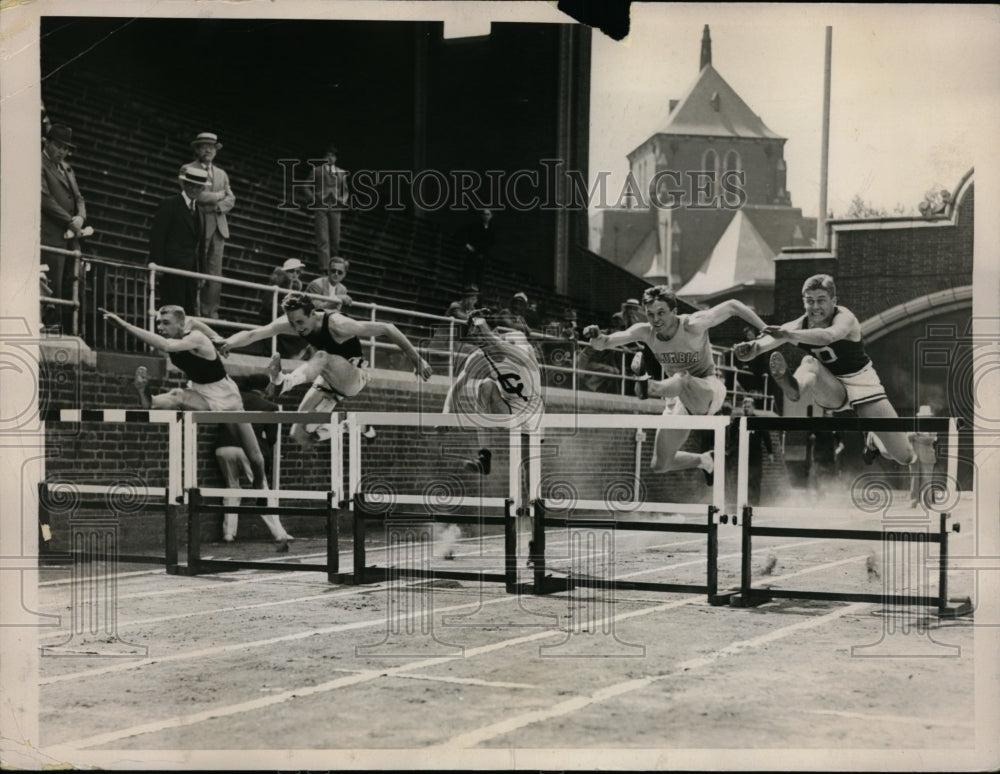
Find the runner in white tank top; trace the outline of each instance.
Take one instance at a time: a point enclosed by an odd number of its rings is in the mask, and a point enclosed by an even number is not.
[[[644,343],[650,348],[663,368],[668,378],[649,381],[649,395],[672,401],[664,413],[698,415],[710,415],[719,412],[725,397],[725,387],[715,371],[708,331],[733,316],[737,316],[759,329],[766,327],[764,321],[750,308],[736,299],[730,299],[711,308],[688,315],[678,315],[676,295],[665,285],[648,288],[642,296],[648,322],[638,323],[625,330],[609,334],[593,334],[594,325],[584,330],[584,336],[592,335],[590,345],[599,350],[623,346],[635,342]],[[714,463],[711,451],[699,454],[679,450],[691,431],[678,429],[658,429],[656,435],[651,467],[656,472],[701,468],[705,473],[707,481],[711,485]]]

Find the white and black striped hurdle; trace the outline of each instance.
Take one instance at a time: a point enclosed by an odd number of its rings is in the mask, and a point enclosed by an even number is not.
[[[739,593],[733,596],[730,604],[740,607],[756,606],[777,598],[877,603],[897,611],[916,606],[936,608],[939,617],[951,618],[973,612],[970,598],[948,598],[948,527],[949,511],[957,501],[958,432],[956,419],[944,417],[850,418],[798,418],[754,416],[739,418],[737,505],[742,514],[741,580]],[[755,516],[786,516],[789,509],[761,507],[749,504],[749,434],[751,430],[851,432],[939,432],[948,435],[948,455],[944,494],[938,514],[937,530],[932,532],[929,510],[924,518],[887,513],[892,501],[891,489],[878,479],[882,474],[872,475],[856,506],[864,513],[882,514],[882,530],[835,529],[753,525]],[[756,537],[797,537],[880,542],[883,550],[883,591],[877,594],[792,589],[754,588],[752,574],[752,538]],[[923,594],[907,589],[914,584],[921,586],[927,582],[927,544],[939,544],[938,594]],[[925,505],[933,503],[931,498],[920,498]],[[954,523],[951,530],[958,532],[961,525]],[[890,588],[897,582],[901,588]]]
[[[137,501],[155,503],[154,508],[163,508],[165,551],[163,556],[116,553],[117,561],[123,562],[164,564],[170,571],[177,566],[177,552],[169,547],[177,545],[173,505],[181,499],[182,470],[180,457],[173,452],[180,448],[182,435],[182,412],[171,410],[95,409],[55,409],[42,413],[41,418],[45,425],[94,423],[140,425],[166,425],[168,429],[168,459],[167,484],[164,488],[122,478],[111,484],[90,484],[73,481],[48,481],[44,473],[39,484],[39,520],[42,525],[49,524],[52,510],[48,504],[76,501],[78,495],[103,495],[110,512],[117,513],[120,509],[133,515],[139,511],[132,507],[116,507],[120,503]],[[48,561],[62,560],[75,557],[76,551],[66,554],[44,553]],[[80,541],[73,540],[76,546]]]
[[[330,583],[345,583],[349,579],[339,571],[339,512],[345,501],[336,499],[343,482],[343,423],[339,412],[247,412],[193,411],[184,413],[184,447],[183,477],[188,508],[187,531],[187,565],[178,569],[178,574],[195,575],[249,569],[308,571],[325,572]],[[329,487],[325,490],[281,489],[236,489],[220,487],[200,487],[197,480],[198,453],[197,440],[197,424],[235,423],[257,424],[312,423],[330,425],[331,462]],[[212,558],[201,556],[202,514],[223,515],[228,513],[243,515],[289,515],[323,519],[327,541],[326,557],[323,564]],[[267,505],[243,505],[205,504],[206,497],[267,498]],[[280,474],[281,432],[275,445],[272,476],[277,481]],[[323,504],[313,506],[278,506],[281,499],[317,501]]]
[[[578,499],[573,501],[571,510],[604,512],[604,516],[553,516],[549,514],[545,498],[537,490],[528,505],[533,516],[531,554],[534,578],[533,589],[536,594],[546,594],[579,587],[612,590],[630,590],[704,594],[711,605],[727,604],[732,592],[718,592],[718,525],[729,521],[725,512],[725,455],[716,453],[717,469],[713,478],[711,504],[695,503],[640,501],[638,487],[634,488],[632,501]],[[571,546],[584,544],[576,532],[590,531],[607,555],[608,562],[614,565],[613,542],[598,533],[609,531],[692,533],[704,535],[706,540],[706,572],[704,584],[629,581],[612,577],[601,579],[590,577],[588,572],[575,571],[569,578],[557,578],[546,574],[546,528],[561,527],[570,532]],[[639,415],[548,415],[541,419],[540,429],[678,429],[712,431],[714,438],[714,449],[724,450],[729,417],[723,416]],[[628,513],[637,510],[705,517],[704,523],[667,523],[616,518],[617,513]],[[531,455],[533,481],[540,481],[541,454]],[[573,561],[589,559],[591,551],[571,551]]]

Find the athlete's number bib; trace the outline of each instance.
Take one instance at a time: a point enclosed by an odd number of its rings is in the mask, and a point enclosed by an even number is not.
[[[837,356],[833,349],[828,346],[823,346],[825,347],[810,348],[814,356],[824,364],[834,362],[837,360]]]

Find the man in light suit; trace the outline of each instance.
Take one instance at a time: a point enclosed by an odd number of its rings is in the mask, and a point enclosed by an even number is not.
[[[41,186],[41,229],[40,244],[70,250],[79,249],[79,237],[84,230],[86,218],[86,207],[73,171],[65,159],[76,146],[71,142],[72,130],[66,126],[53,124],[45,140],[42,155]],[[44,251],[40,261],[49,267],[48,278],[53,296],[59,298],[68,298],[71,294],[64,289],[64,269],[67,255]]]
[[[208,184],[208,173],[201,167],[190,165],[182,169],[179,180],[182,191],[163,200],[155,214],[151,230],[149,248],[150,262],[162,266],[191,271],[201,271],[200,251],[203,229],[200,212],[197,203],[198,197]],[[162,273],[157,275],[157,284],[159,299],[157,306],[176,305],[188,310],[198,309],[197,298],[198,280],[187,277]]]
[[[336,166],[337,148],[331,144],[326,151],[324,163],[320,169],[319,186],[316,197],[321,203],[314,216],[318,268],[323,275],[327,273],[331,255],[340,255],[340,224],[341,214],[348,201],[347,172]]]
[[[203,271],[207,274],[222,276],[224,243],[230,237],[226,214],[232,209],[236,201],[226,172],[214,164],[215,155],[223,147],[215,133],[204,132],[199,134],[191,144],[195,155],[195,161],[191,164],[205,170],[208,176],[208,183],[198,196],[197,200],[203,223]],[[221,283],[206,281],[201,292],[201,316],[217,319],[221,292]]]

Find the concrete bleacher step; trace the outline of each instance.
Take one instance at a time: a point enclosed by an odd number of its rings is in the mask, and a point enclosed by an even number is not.
[[[135,94],[122,83],[110,83],[95,74],[84,73],[71,80],[47,79],[44,96],[50,116],[75,126],[82,141],[73,161],[95,222],[106,228],[87,243],[96,255],[141,264],[148,260],[148,229],[160,200],[178,190],[171,179],[174,169],[190,157],[189,138],[206,129],[196,110],[153,94]],[[439,314],[457,295],[461,261],[460,246],[433,224],[409,215],[379,212],[358,212],[345,214],[342,238],[343,252],[353,261],[346,285],[354,298]],[[226,248],[225,268],[231,277],[266,283],[273,267],[295,256],[310,265],[314,262],[312,214],[280,209],[280,175],[275,172],[272,154],[255,138],[224,132],[226,168],[237,195],[237,207],[229,218],[233,236]],[[252,307],[257,290],[223,291],[223,302],[236,313]]]

